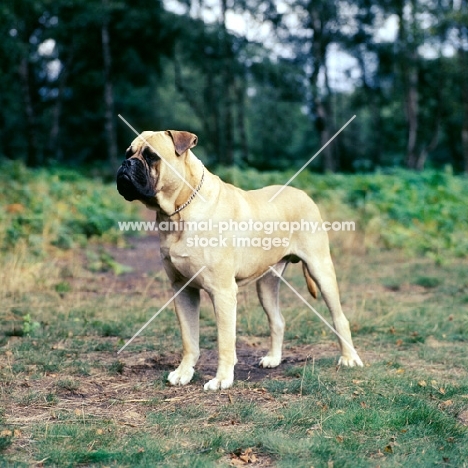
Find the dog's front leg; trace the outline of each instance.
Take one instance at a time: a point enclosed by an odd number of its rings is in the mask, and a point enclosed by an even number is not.
[[[168,381],[173,385],[185,385],[192,379],[194,372],[194,367],[198,360],[199,356],[199,318],[200,292],[198,289],[186,287],[175,299],[175,307],[181,331],[183,346],[183,358],[178,368],[169,374]],[[174,290],[178,291],[182,285],[174,284]]]
[[[234,377],[234,367],[237,362],[236,351],[236,317],[237,295],[237,285],[234,283],[231,287],[221,291],[210,293],[214,308],[217,322],[218,340],[218,367],[216,377],[205,384],[204,390],[212,390],[225,389],[232,386]]]

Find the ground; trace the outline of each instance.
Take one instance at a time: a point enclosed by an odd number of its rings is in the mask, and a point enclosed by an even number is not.
[[[54,263],[55,274],[26,293],[14,292],[2,304],[4,334],[0,343],[1,413],[0,455],[6,465],[43,466],[209,466],[213,465],[294,466],[468,466],[468,271],[466,261],[452,258],[442,265],[421,257],[409,260],[403,252],[368,251],[361,239],[338,245],[333,252],[345,311],[351,322],[356,347],[366,366],[362,369],[337,368],[339,354],[335,338],[286,288],[281,288],[281,302],[287,325],[283,363],[276,369],[261,369],[257,364],[268,348],[268,327],[252,285],[240,290],[239,305],[236,380],[232,390],[205,393],[202,386],[216,371],[216,333],[213,314],[207,295],[202,297],[202,355],[192,382],[184,387],[169,387],[165,379],[180,359],[181,343],[176,320],[171,305],[120,355],[116,352],[172,295],[159,258],[157,236],[130,238],[125,246],[97,246],[71,252]],[[328,319],[329,315],[321,299],[314,301],[307,292],[300,269],[292,265],[286,276],[301,294]]]

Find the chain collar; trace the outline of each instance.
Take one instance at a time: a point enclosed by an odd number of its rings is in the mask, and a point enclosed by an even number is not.
[[[202,162],[202,176],[200,182],[196,188],[194,190],[187,201],[180,206],[172,213],[166,216],[171,217],[178,213],[188,206],[193,200],[201,188],[203,184],[204,180],[204,166]]]

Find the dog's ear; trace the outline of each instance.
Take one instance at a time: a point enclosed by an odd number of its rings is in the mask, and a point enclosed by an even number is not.
[[[165,132],[170,135],[173,141],[175,148],[176,154],[179,156],[185,153],[187,150],[196,146],[198,141],[198,137],[194,134],[189,132],[183,131],[168,130]]]

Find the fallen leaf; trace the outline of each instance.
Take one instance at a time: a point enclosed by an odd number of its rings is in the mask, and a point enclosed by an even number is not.
[[[439,392],[444,395],[446,393],[444,388],[440,387],[442,388],[439,388]]]
[[[392,445],[388,444],[390,445],[388,445],[384,448],[384,452],[387,453],[393,453],[393,449]]]
[[[398,339],[397,341],[396,339],[396,346],[398,347],[402,345],[403,344],[403,340],[402,339]]]
[[[426,387],[427,385],[426,381],[422,380],[421,379],[418,383],[419,386],[422,387]]]
[[[104,431],[101,429],[97,429],[96,432],[97,435],[102,435]]]
[[[140,419],[143,417],[138,412],[132,411],[128,411],[123,415],[127,418],[136,419]]]
[[[0,436],[3,437],[11,437],[13,434],[14,433],[10,430],[3,430],[0,432]]]
[[[311,435],[316,431],[319,430],[321,430],[321,424],[318,423],[312,426],[308,429],[306,430],[306,434]]]
[[[21,213],[25,211],[25,207],[22,204],[18,203],[12,203],[14,204],[7,205],[5,208],[6,211],[11,214],[16,214]]]
[[[16,428],[13,432],[13,436],[16,437],[21,437],[22,435],[21,431],[17,429]]]
[[[457,418],[460,423],[465,426],[468,426],[468,410],[463,410],[457,417]]]
[[[336,435],[336,439],[338,443],[342,443],[344,440],[343,436],[338,435],[337,437]]]
[[[440,407],[445,408],[450,406],[453,405],[453,401],[451,400],[447,400],[445,401],[444,401],[440,403]]]
[[[76,409],[75,408],[74,413],[76,416],[81,416],[82,414],[81,410],[80,409]]]
[[[405,371],[406,370],[402,368],[398,368],[400,369],[397,369],[396,373],[399,374],[403,374]]]
[[[239,458],[246,463],[252,462],[253,463],[256,459],[256,458],[251,448],[247,448],[246,450],[239,455]]]
[[[246,463],[241,460],[237,457],[233,457],[235,458],[231,458],[230,462],[230,466],[244,466]]]

